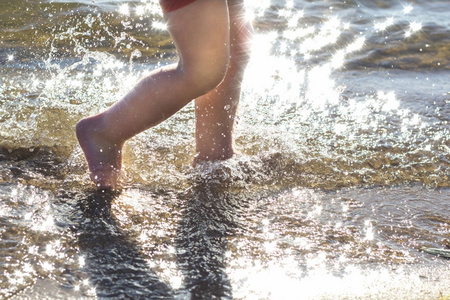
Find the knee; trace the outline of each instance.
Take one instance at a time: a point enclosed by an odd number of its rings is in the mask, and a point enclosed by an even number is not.
[[[199,78],[201,78],[201,82],[199,82],[201,88],[204,92],[208,92],[214,89],[221,84],[225,77],[228,69],[229,61],[228,59],[225,61],[219,62],[218,64],[206,69],[200,70],[201,74],[199,74]]]
[[[186,84],[191,88],[195,89],[200,96],[212,90],[218,86],[224,79],[227,73],[228,68],[229,64],[229,55],[228,53],[222,57],[211,59],[207,59],[204,57],[194,62],[182,63],[182,71],[186,79]]]

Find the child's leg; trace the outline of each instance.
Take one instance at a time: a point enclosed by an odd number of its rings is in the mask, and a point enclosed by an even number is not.
[[[224,81],[216,88],[207,94],[197,98],[195,103],[196,113],[196,141],[197,145],[195,162],[207,160],[226,159],[231,157],[234,153],[233,129],[236,113],[241,91],[241,84],[246,66],[248,62],[250,54],[250,42],[253,32],[252,26],[245,18],[245,13],[242,0],[228,0],[230,20],[230,64]]]
[[[121,167],[121,150],[124,142],[135,135],[163,121],[172,115],[193,99],[209,91],[218,85],[223,79],[227,69],[229,58],[229,27],[228,10],[225,0],[199,0],[165,15],[169,30],[180,56],[179,64],[155,71],[140,81],[133,90],[126,95],[121,100],[105,111],[97,115],[81,120],[77,125],[77,136],[88,162],[92,180],[100,187],[115,187]]]

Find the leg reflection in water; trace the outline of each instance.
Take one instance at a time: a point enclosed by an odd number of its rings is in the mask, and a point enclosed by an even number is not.
[[[239,223],[240,213],[246,202],[242,194],[238,192],[234,193],[230,191],[207,185],[200,185],[193,188],[189,193],[178,229],[176,243],[178,265],[184,275],[184,289],[190,293],[191,299],[233,299],[231,285],[226,273],[226,261],[227,239],[233,235]]]
[[[112,193],[97,192],[78,202],[83,216],[77,229],[79,237],[78,239],[80,251],[85,257],[85,270],[89,277],[90,283],[94,286],[97,297],[102,298],[127,299],[173,299],[173,293],[171,287],[158,278],[147,263],[139,245],[122,231],[111,214],[111,203],[116,195]]]
[[[166,234],[175,243],[176,257],[172,257],[169,253],[161,258],[169,263],[175,259],[183,280],[183,284],[175,289],[162,279],[150,266],[148,262],[151,258],[135,236],[128,234],[111,211],[111,204],[119,194],[111,192],[96,192],[88,194],[69,195],[63,198],[69,198],[77,203],[75,207],[71,205],[69,214],[77,236],[80,253],[85,262],[83,272],[88,276],[89,286],[94,288],[96,296],[100,298],[137,299],[232,299],[231,285],[226,272],[228,239],[235,234],[243,210],[248,200],[242,192],[206,184],[194,184],[187,192],[176,194],[176,211],[182,212],[177,226],[176,221]],[[157,219],[162,224],[171,220]]]

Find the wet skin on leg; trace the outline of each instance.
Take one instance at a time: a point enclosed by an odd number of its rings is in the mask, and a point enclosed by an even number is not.
[[[227,71],[229,60],[229,20],[227,4],[225,0],[198,0],[180,9],[164,15],[167,25],[180,57],[178,64],[154,71],[144,78],[126,95],[118,102],[102,113],[82,120],[78,123],[76,129],[77,137],[85,155],[89,166],[91,179],[101,188],[116,188],[121,168],[121,153],[124,142],[139,133],[158,124],[171,116],[192,100],[210,91],[221,83]]]
[[[231,157],[235,154],[233,133],[237,109],[241,91],[241,85],[246,67],[250,57],[250,43],[253,33],[253,29],[250,23],[245,17],[245,10],[242,0],[232,1],[228,1],[230,21],[230,61],[225,78],[220,85],[206,94],[197,98],[195,102],[196,124],[196,155],[194,160],[194,164],[202,161],[219,160],[227,159]]]
[[[196,155],[194,162],[209,160],[226,159],[234,156],[233,130],[244,71],[249,59],[249,44],[253,31],[249,22],[245,19],[243,0],[238,0],[225,2],[221,0],[198,0],[184,8],[165,14],[168,27],[180,56],[179,64],[154,71],[144,78],[121,100],[103,113],[84,119],[77,124],[77,137],[87,159],[92,179],[99,187],[116,187],[121,168],[121,153],[124,142],[138,133],[156,125],[168,118],[196,97]]]

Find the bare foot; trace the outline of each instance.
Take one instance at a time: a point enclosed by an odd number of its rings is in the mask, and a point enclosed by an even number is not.
[[[122,149],[123,143],[115,143],[107,139],[103,133],[98,129],[101,122],[99,115],[80,120],[76,127],[76,134],[80,145],[84,153],[89,166],[91,180],[96,184],[98,188],[116,188],[121,173],[122,157]]]

